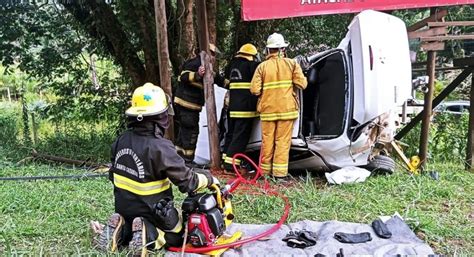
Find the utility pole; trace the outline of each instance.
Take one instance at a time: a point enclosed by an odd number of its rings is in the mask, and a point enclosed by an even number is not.
[[[220,168],[220,154],[218,138],[218,134],[216,110],[214,92],[213,83],[214,85],[213,76],[213,72],[212,65],[209,54],[209,34],[206,9],[206,0],[197,0],[196,5],[197,10],[198,38],[201,51],[201,63],[205,68],[205,74],[203,80],[204,92],[207,115],[207,122],[210,153],[211,167],[216,168]]]
[[[171,76],[170,77],[169,63],[170,63],[168,47],[167,26],[167,20],[166,13],[165,0],[154,0],[155,17],[156,27],[157,51],[158,55],[160,78],[160,86],[162,87],[166,94],[172,97]],[[174,127],[173,116],[169,116],[169,126],[165,134],[168,139],[173,140],[174,138]]]

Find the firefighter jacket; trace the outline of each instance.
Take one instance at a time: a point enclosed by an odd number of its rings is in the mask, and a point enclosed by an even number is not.
[[[187,61],[183,64],[183,68],[178,80],[180,82],[176,90],[174,99],[174,103],[186,108],[197,111],[201,111],[204,101],[203,78],[198,75],[198,70],[201,65],[201,60],[199,55]],[[221,87],[226,87],[228,83],[223,77],[218,74],[214,78],[214,83]]]
[[[229,112],[230,118],[253,118],[258,116],[256,111],[257,97],[250,93],[250,83],[254,73],[259,63],[253,60],[252,57],[248,57],[244,55],[237,55],[231,62],[227,68],[224,76],[230,80],[229,88],[230,92]]]
[[[115,211],[128,219],[136,217],[144,217],[153,222],[153,205],[163,198],[173,198],[171,183],[177,186],[182,193],[192,192],[205,187],[212,183],[212,176],[208,173],[196,173],[186,167],[182,158],[178,155],[172,142],[162,137],[163,133],[156,123],[148,121],[134,125],[130,130],[123,133],[112,145],[111,157],[112,165],[109,171],[109,179],[114,183]]]
[[[278,52],[267,56],[266,61],[262,62],[257,68],[252,80],[250,89],[251,93],[260,97],[257,104],[257,112],[260,113],[260,117],[261,121],[289,120],[298,118],[298,109],[299,103],[295,90],[295,86],[304,90],[307,85],[307,81],[299,64],[295,61],[291,59],[279,56]]]

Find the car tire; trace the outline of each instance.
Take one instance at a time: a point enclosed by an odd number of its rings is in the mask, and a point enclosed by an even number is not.
[[[377,155],[366,165],[366,169],[367,169],[373,172],[384,174],[392,174],[395,170],[395,161],[391,158],[387,156],[383,155]]]

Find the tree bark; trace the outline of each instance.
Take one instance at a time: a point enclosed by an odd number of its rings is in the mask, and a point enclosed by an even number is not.
[[[161,86],[168,95],[172,96],[171,78],[169,68],[168,36],[167,35],[167,19],[166,13],[165,0],[154,0],[155,12],[156,31],[157,39],[156,41],[157,45],[158,57],[160,64],[160,82]],[[167,139],[174,140],[174,126],[172,116],[170,116],[170,125],[166,132]]]
[[[168,48],[170,59],[172,69],[172,73],[176,76],[179,74],[181,66],[178,56],[179,52],[178,46],[176,43],[176,39],[179,38],[179,33],[177,23],[178,25],[177,18],[177,6],[173,5],[172,1],[165,1],[165,5],[167,18],[168,38]],[[154,0],[151,1],[154,2]]]
[[[206,6],[205,0],[198,0],[196,7],[197,7],[197,17],[199,36],[199,46],[202,50],[200,55],[201,63],[205,68],[205,72],[203,80],[205,103],[207,115],[208,133],[210,153],[211,167],[216,168],[220,168],[220,153],[218,139],[216,109],[215,102],[214,89],[213,87],[214,83],[211,59],[209,52],[209,37]]]
[[[141,85],[145,82],[146,74],[144,67],[133,46],[126,34],[121,24],[110,6],[104,2],[93,0],[85,0],[80,3],[73,1],[64,1],[63,5],[87,31],[92,37],[104,42],[105,47],[115,59],[122,67],[126,74],[131,78],[134,88]]]
[[[207,12],[208,24],[209,38],[209,42],[213,44],[216,44],[217,33],[216,26],[217,5],[216,0],[207,0],[206,6]]]
[[[193,17],[194,19],[193,10],[193,0],[178,0],[177,17],[178,15],[178,29],[179,33],[178,38],[178,47],[179,51],[178,55],[179,63],[179,69],[186,60],[191,58],[194,54],[194,50],[196,46],[196,40],[194,26]]]

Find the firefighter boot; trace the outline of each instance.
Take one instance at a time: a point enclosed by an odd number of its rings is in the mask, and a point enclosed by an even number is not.
[[[133,257],[134,256],[147,256],[148,253],[152,253],[156,250],[160,250],[167,242],[165,238],[165,232],[157,228],[151,223],[147,220],[141,217],[138,217],[133,220],[132,225],[132,238],[129,244],[129,249]],[[167,238],[169,239],[173,239],[173,235]],[[177,234],[172,233],[170,234],[177,235],[181,238],[182,237]],[[183,241],[179,241],[180,243]]]
[[[106,252],[108,251],[115,252],[120,244],[121,238],[121,234],[124,224],[124,220],[122,216],[118,213],[114,213],[109,219],[103,231],[100,235],[97,241],[96,246],[99,250]]]
[[[132,223],[132,238],[130,242],[129,243],[129,249],[131,252],[133,257],[134,256],[146,256],[147,252],[146,241],[146,227],[141,217],[135,217]]]

